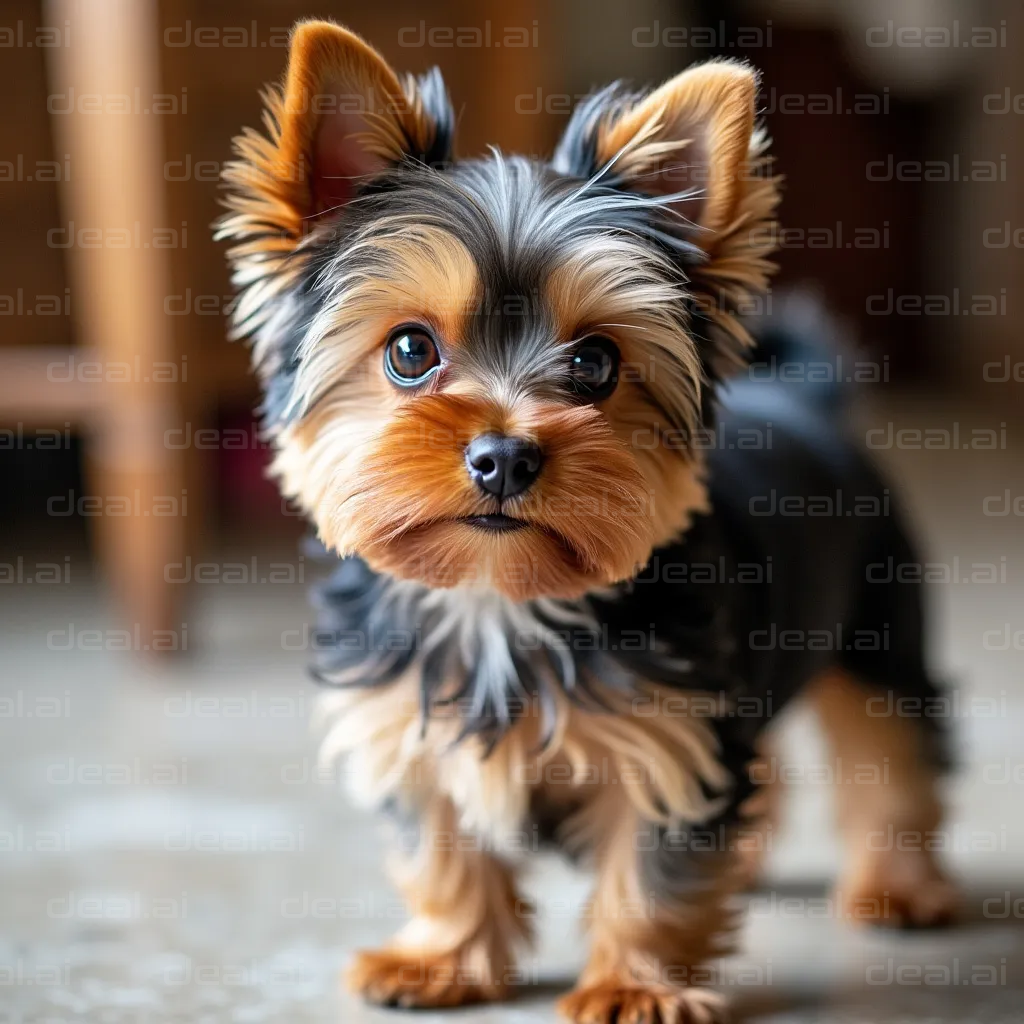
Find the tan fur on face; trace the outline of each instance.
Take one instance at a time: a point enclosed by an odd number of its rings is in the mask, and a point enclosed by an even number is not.
[[[338,277],[334,302],[329,302],[306,337],[303,363],[296,381],[296,395],[309,411],[294,424],[282,429],[277,438],[278,451],[272,470],[280,479],[282,490],[313,517],[325,537],[337,536],[336,521],[347,483],[359,472],[374,443],[387,432],[392,415],[417,398],[398,389],[384,377],[384,346],[391,330],[404,322],[421,323],[432,327],[443,345],[463,336],[479,287],[475,264],[463,245],[449,233],[427,226],[400,223],[382,237],[357,239],[354,244],[372,255],[380,271],[366,278]]]
[[[376,569],[441,587],[483,582],[517,599],[540,596],[572,597],[630,576],[649,558],[652,547],[678,537],[694,511],[706,508],[701,462],[689,452],[665,449],[666,419],[640,386],[624,381],[613,397],[596,408],[523,399],[512,406],[473,395],[485,389],[458,376],[459,350],[479,286],[472,260],[461,244],[441,230],[400,226],[393,239],[364,241],[386,259],[379,278],[338,283],[339,299],[313,324],[295,391],[311,409],[304,419],[281,432],[275,468],[285,491],[313,515],[324,543],[340,552],[361,554]],[[654,283],[642,296],[648,304],[634,309],[611,287],[599,258],[590,272],[575,263],[554,276],[552,288],[563,334],[599,328],[622,342],[625,359],[653,378],[643,385],[659,396],[692,395],[699,384],[677,368],[693,363],[692,345],[676,324],[658,314]],[[503,510],[531,522],[529,530],[487,535],[457,520],[498,510],[495,501],[477,491],[466,470],[463,451],[472,438],[489,430],[526,437],[541,445],[545,462],[537,484]],[[430,324],[454,363],[427,393],[402,393],[383,375],[383,344],[391,328],[404,321]]]
[[[413,401],[417,392],[403,392],[385,379],[383,368],[383,346],[392,329],[406,323],[421,324],[432,330],[443,349],[457,346],[466,333],[467,324],[477,302],[480,286],[477,268],[465,245],[445,230],[396,217],[378,219],[368,233],[356,237],[346,246],[346,261],[373,266],[373,271],[345,272],[340,267],[332,276],[332,295],[312,325],[299,353],[302,361],[295,383],[295,394],[303,409],[311,409],[330,389],[344,386],[351,390],[372,388],[385,399],[385,410]]]
[[[677,536],[694,510],[706,506],[699,464],[666,453],[660,442],[664,419],[628,384],[600,408],[522,401],[511,409],[498,402],[461,393],[481,390],[458,377],[458,355],[480,287],[475,267],[464,246],[441,229],[398,222],[392,231],[355,241],[353,248],[371,250],[379,273],[365,279],[338,278],[337,297],[316,320],[306,340],[294,392],[311,411],[280,433],[274,469],[285,491],[314,516],[323,542],[343,553],[359,552],[376,568],[443,587],[473,581],[492,583],[511,597],[572,596],[629,576],[648,559],[652,546]],[[491,429],[528,437],[540,444],[546,461],[539,482],[506,510],[531,521],[530,531],[489,536],[452,521],[497,510],[492,500],[478,493],[466,472],[463,452],[470,439]],[[627,323],[627,303],[604,282],[574,264],[554,279],[562,332],[614,321],[638,367],[653,366],[654,351],[663,354],[671,324],[656,313],[633,312]],[[404,321],[429,324],[454,361],[451,381],[446,372],[431,394],[403,393],[383,376],[383,344],[391,329]],[[660,386],[670,389],[674,365],[664,361]],[[690,343],[675,330],[675,348],[685,359]],[[641,297],[632,289],[631,299],[656,300],[653,283]]]
[[[708,509],[701,454],[686,446],[678,428],[667,435],[673,423],[681,423],[687,437],[699,426],[702,371],[693,342],[671,310],[678,307],[683,285],[672,281],[672,269],[625,239],[601,238],[557,268],[548,281],[547,294],[561,338],[581,338],[594,332],[612,338],[619,346],[623,359],[618,389],[598,406],[617,436],[630,449],[644,477],[651,499],[653,547],[673,541],[688,527],[693,513]],[[666,437],[677,439],[671,448],[666,447]]]
[[[357,551],[376,569],[443,587],[475,582],[487,584],[516,599],[537,596],[574,596],[633,574],[651,550],[653,520],[645,482],[632,455],[594,408],[527,402],[510,411],[487,401],[447,393],[413,399],[396,411],[386,428],[363,452],[351,475],[334,474],[331,487],[317,497],[318,521],[323,541],[341,551]],[[501,506],[505,512],[530,524],[522,531],[500,534],[484,533],[460,521],[466,517],[498,511],[496,501],[478,490],[466,472],[464,450],[470,439],[493,430],[536,441],[544,454],[543,470],[533,488]]]
[[[547,283],[547,295],[556,319],[558,336],[567,339],[582,338],[591,333],[606,334],[621,343],[625,373],[648,386],[677,420],[691,428],[699,423],[702,370],[695,346],[675,314],[685,294],[682,280],[669,262],[630,241],[612,237],[600,237],[574,253],[552,273]],[[613,408],[619,391],[615,392],[606,407]]]

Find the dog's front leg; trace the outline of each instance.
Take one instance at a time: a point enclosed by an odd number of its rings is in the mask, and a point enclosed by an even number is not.
[[[591,953],[576,988],[559,1002],[561,1013],[579,1024],[691,1024],[721,1020],[723,1009],[720,996],[706,987],[711,974],[706,961],[725,952],[732,921],[724,903],[742,880],[735,856],[724,850],[698,854],[685,880],[680,873],[679,834],[645,823],[618,791],[607,790],[599,800],[596,813],[612,827],[597,849],[597,886],[590,908]]]
[[[506,998],[513,973],[513,946],[530,940],[530,912],[516,894],[511,868],[487,850],[473,837],[458,828],[456,811],[447,797],[436,796],[420,816],[417,846],[412,855],[395,864],[394,877],[412,916],[386,949],[359,952],[348,974],[349,986],[371,1002],[408,1007],[448,1007]]]

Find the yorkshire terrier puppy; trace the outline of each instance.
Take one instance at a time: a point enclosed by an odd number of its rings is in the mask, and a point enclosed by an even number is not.
[[[611,86],[580,103],[550,161],[500,155],[455,159],[453,114],[439,72],[401,78],[359,37],[331,23],[305,22],[295,28],[284,86],[266,93],[265,132],[239,136],[219,237],[229,239],[235,286],[234,335],[250,338],[281,488],[307,512],[323,545],[341,560],[318,595],[324,621],[317,672],[327,691],[328,755],[347,754],[359,799],[391,810],[417,837],[395,872],[412,917],[387,948],[358,955],[349,983],[372,1002],[439,1008],[511,995],[515,949],[531,940],[531,914],[516,892],[516,869],[537,834],[594,870],[589,961],[561,1011],[580,1023],[711,1020],[720,1011],[700,965],[729,948],[732,897],[749,879],[744,848],[758,845],[758,738],[775,713],[801,690],[815,698],[836,757],[870,777],[837,789],[846,851],[843,916],[883,923],[936,924],[953,910],[953,893],[925,844],[870,842],[871,834],[928,833],[940,820],[934,785],[940,746],[923,713],[893,714],[893,697],[921,710],[935,691],[923,664],[919,586],[872,583],[871,564],[915,561],[884,484],[840,429],[834,412],[800,389],[730,381],[747,360],[752,339],[737,315],[767,288],[778,188],[756,120],[757,74],[745,64],[718,60],[688,69],[648,95]]]

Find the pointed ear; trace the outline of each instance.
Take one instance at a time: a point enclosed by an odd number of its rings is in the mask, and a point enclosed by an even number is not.
[[[408,158],[434,164],[450,159],[453,117],[442,80],[436,69],[416,80],[410,76],[400,79],[382,57],[358,36],[331,22],[311,21],[298,24],[292,34],[288,68],[283,88],[270,89],[265,96],[265,136],[249,129],[234,141],[239,158],[223,174],[229,189],[228,206],[233,212],[220,223],[220,236],[243,239],[278,229],[278,242],[296,244],[303,234],[303,221],[348,202],[359,187],[373,175]]]
[[[412,80],[403,83],[379,54],[355,34],[328,22],[308,22],[298,25],[293,34],[283,101],[280,149],[282,156],[309,160],[306,195],[297,194],[313,214],[347,201],[365,179],[410,156],[423,161],[437,155],[439,111],[430,111]],[[450,119],[441,133],[443,144],[450,140]],[[445,144],[441,159],[450,156]]]
[[[753,342],[736,313],[753,313],[775,267],[770,258],[776,243],[775,217],[781,179],[771,171],[767,136],[755,127],[756,71],[735,61],[714,61],[688,69],[647,96],[628,95],[615,85],[587,99],[576,109],[553,159],[554,170],[587,179],[603,171],[601,182],[622,189],[661,197],[692,190],[692,196],[671,201],[671,208],[687,220],[669,219],[664,229],[695,244],[703,255],[686,266],[692,329],[708,377],[715,380],[738,369]]]
[[[715,233],[732,222],[741,195],[741,178],[754,132],[757,75],[751,67],[732,61],[714,61],[686,70],[644,97],[624,95],[617,86],[600,92],[577,108],[555,155],[555,170],[588,177],[607,167],[607,183],[657,196],[692,190],[692,198],[681,199],[674,205],[689,221]]]

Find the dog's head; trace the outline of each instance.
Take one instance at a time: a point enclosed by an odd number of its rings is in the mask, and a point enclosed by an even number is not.
[[[235,141],[239,158],[226,172],[230,213],[220,222],[240,292],[234,313],[235,334],[253,337],[254,361],[265,388],[265,420],[278,452],[273,471],[313,520],[325,544],[343,554],[358,553],[375,569],[433,586],[486,585],[518,600],[542,596],[570,597],[627,578],[646,562],[653,548],[676,537],[703,502],[700,459],[690,441],[707,413],[709,385],[739,364],[749,338],[734,316],[738,304],[766,287],[776,183],[765,171],[764,140],[755,129],[756,74],[737,62],[713,62],[687,70],[647,96],[609,87],[579,105],[550,163],[500,155],[460,162],[451,155],[454,118],[439,73],[401,79],[369,45],[337,25],[310,21],[295,28],[284,88],[267,93],[266,137],[250,130]]]

